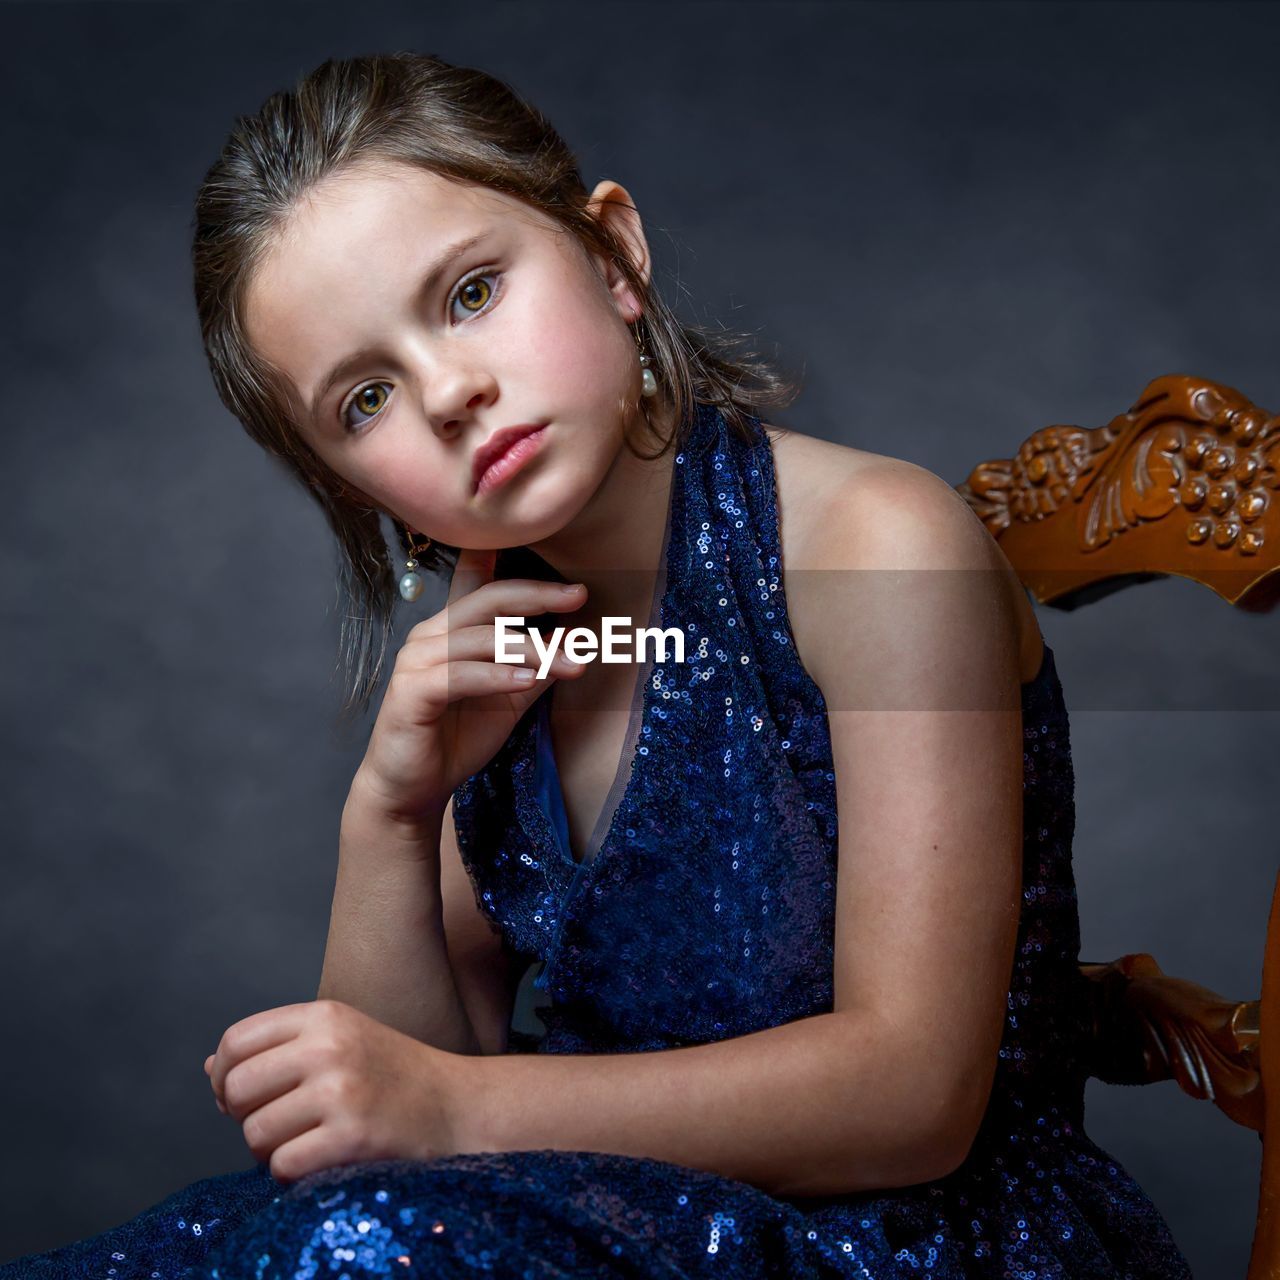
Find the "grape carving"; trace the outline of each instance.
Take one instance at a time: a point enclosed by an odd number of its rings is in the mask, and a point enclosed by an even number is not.
[[[996,538],[1013,527],[1040,522],[1069,509],[1075,514],[1078,551],[1087,555],[1113,546],[1126,535],[1150,523],[1173,520],[1188,546],[1237,558],[1256,557],[1265,545],[1269,514],[1280,488],[1280,422],[1228,386],[1180,375],[1167,375],[1153,380],[1128,411],[1098,429],[1058,424],[1041,428],[1024,441],[1013,458],[982,462],[959,489]]]

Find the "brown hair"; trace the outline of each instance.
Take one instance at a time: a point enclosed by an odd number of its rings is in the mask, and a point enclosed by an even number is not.
[[[344,713],[365,712],[381,674],[398,594],[398,574],[384,537],[377,503],[347,484],[315,454],[294,425],[295,402],[286,378],[251,349],[244,328],[244,302],[249,281],[300,200],[319,182],[359,160],[389,160],[416,165],[446,178],[494,189],[522,201],[571,232],[584,248],[617,265],[642,305],[636,326],[674,415],[675,431],[652,458],[685,441],[696,402],[715,405],[745,439],[760,408],[783,408],[794,400],[797,387],[752,349],[737,350],[748,336],[681,324],[653,287],[640,279],[622,245],[586,208],[588,193],[572,153],[546,118],[502,81],[479,70],[451,65],[432,55],[396,53],[326,61],[300,80],[293,91],[272,94],[255,115],[239,117],[196,196],[193,243],[194,292],[204,347],[220,399],[256,442],[285,465],[319,504],[338,541],[342,617],[341,648],[348,679]],[[458,549],[434,543],[419,561],[433,573],[452,568]],[[406,553],[406,530],[394,521]]]

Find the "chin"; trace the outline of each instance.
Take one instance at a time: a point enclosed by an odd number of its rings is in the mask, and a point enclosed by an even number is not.
[[[555,473],[555,468],[549,468],[547,474],[537,478],[543,483],[532,483],[517,505],[522,513],[530,513],[528,519],[511,521],[519,527],[512,533],[517,545],[529,545],[552,537],[570,525],[590,503],[599,486],[599,477],[577,470],[573,477]]]

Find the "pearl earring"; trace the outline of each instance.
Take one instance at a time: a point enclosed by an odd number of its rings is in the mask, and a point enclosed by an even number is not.
[[[417,536],[405,525],[405,533],[410,545],[410,553],[405,565],[405,571],[399,580],[399,591],[402,599],[408,602],[416,601],[422,593],[425,585],[421,576],[415,571],[419,566],[416,556],[427,551],[432,544],[429,538],[421,545],[415,545]]]
[[[638,330],[638,316],[637,318],[637,329],[633,331],[639,354],[639,362],[642,367],[642,396],[647,397],[652,397],[656,395],[658,390],[656,376],[650,367],[651,361],[649,356],[644,352]]]

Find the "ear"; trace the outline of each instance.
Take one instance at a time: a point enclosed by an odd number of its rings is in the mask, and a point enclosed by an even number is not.
[[[588,199],[587,211],[608,228],[621,245],[642,280],[647,284],[650,278],[651,261],[639,214],[629,193],[617,182],[605,179],[597,184]],[[641,303],[614,263],[603,263],[606,283],[624,320],[630,322],[638,318],[642,311]]]

